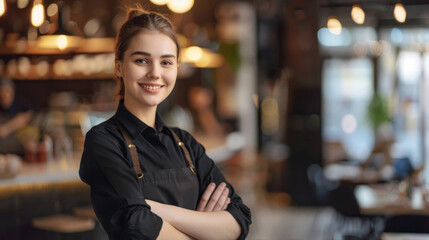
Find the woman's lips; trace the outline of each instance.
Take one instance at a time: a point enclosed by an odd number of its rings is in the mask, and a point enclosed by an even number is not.
[[[148,92],[155,93],[160,91],[163,86],[164,85],[151,84],[147,84],[139,83],[139,86],[143,87],[142,88]]]

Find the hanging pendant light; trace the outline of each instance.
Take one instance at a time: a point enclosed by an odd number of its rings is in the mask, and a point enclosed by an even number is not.
[[[210,50],[209,49],[201,48],[197,46],[191,46],[183,49],[182,61],[188,63],[192,63],[195,67],[202,68],[215,68],[220,67],[223,63],[224,62],[223,58],[220,54],[216,53],[214,53]]]
[[[62,7],[64,6],[64,2],[57,2],[58,26],[57,31],[52,34],[40,36],[38,40],[38,46],[44,48],[55,48],[63,51],[69,48],[76,48],[81,46],[81,42],[82,38],[78,36],[74,36],[65,29],[63,19],[63,14]]]
[[[38,27],[41,26],[45,19],[45,12],[44,7],[41,0],[35,0],[31,12],[31,22],[34,27]]]
[[[6,0],[0,0],[0,16],[3,16],[6,11]]]
[[[18,0],[17,2],[17,6],[19,9],[23,9],[27,7],[30,1],[28,0]]]
[[[329,31],[333,34],[337,35],[341,34],[342,30],[342,26],[340,21],[339,21],[337,17],[331,16],[330,16],[327,22],[327,27]]]
[[[351,11],[351,16],[354,22],[358,24],[363,24],[365,20],[365,13],[361,7],[358,4],[354,4]]]
[[[168,8],[172,11],[176,13],[184,13],[188,11],[193,7],[194,1],[195,0],[170,0],[167,4]]]
[[[406,19],[406,14],[407,14],[405,9],[402,3],[396,3],[394,9],[394,16],[397,21],[401,23],[404,23]]]
[[[171,1],[172,0],[150,0],[151,2],[157,5],[164,5]]]

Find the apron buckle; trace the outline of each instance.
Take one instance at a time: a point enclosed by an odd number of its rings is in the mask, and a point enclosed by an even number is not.
[[[196,175],[196,172],[194,168],[190,166],[189,168],[194,175]]]
[[[139,179],[143,178],[144,174],[143,173],[139,173],[138,175],[137,173],[137,178]]]

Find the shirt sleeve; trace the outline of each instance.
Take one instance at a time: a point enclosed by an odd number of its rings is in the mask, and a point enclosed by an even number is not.
[[[200,197],[209,184],[212,182],[216,183],[218,185],[223,182],[225,182],[230,190],[229,195],[231,202],[228,206],[226,210],[228,212],[233,216],[240,226],[242,230],[240,237],[237,239],[245,239],[249,231],[249,227],[251,223],[251,214],[250,210],[243,202],[240,196],[235,192],[233,187],[228,183],[223,175],[212,159],[209,158],[206,153],[205,148],[192,137],[188,132],[181,130],[180,137],[184,140],[186,145],[189,146],[190,151],[192,155],[192,159],[195,161],[195,165],[200,184],[200,191],[201,189]]]
[[[105,129],[93,129],[87,133],[79,172],[81,179],[91,187],[91,198],[94,210],[100,222],[111,238],[116,239],[156,239],[162,226],[162,219],[151,211],[143,196],[139,183],[130,161],[125,154],[128,154],[124,143],[116,138],[113,133]]]

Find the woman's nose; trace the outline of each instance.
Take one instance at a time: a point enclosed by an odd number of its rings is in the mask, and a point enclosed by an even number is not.
[[[147,76],[150,78],[156,79],[160,78],[160,69],[161,71],[160,67],[155,64],[152,64],[148,71]]]

